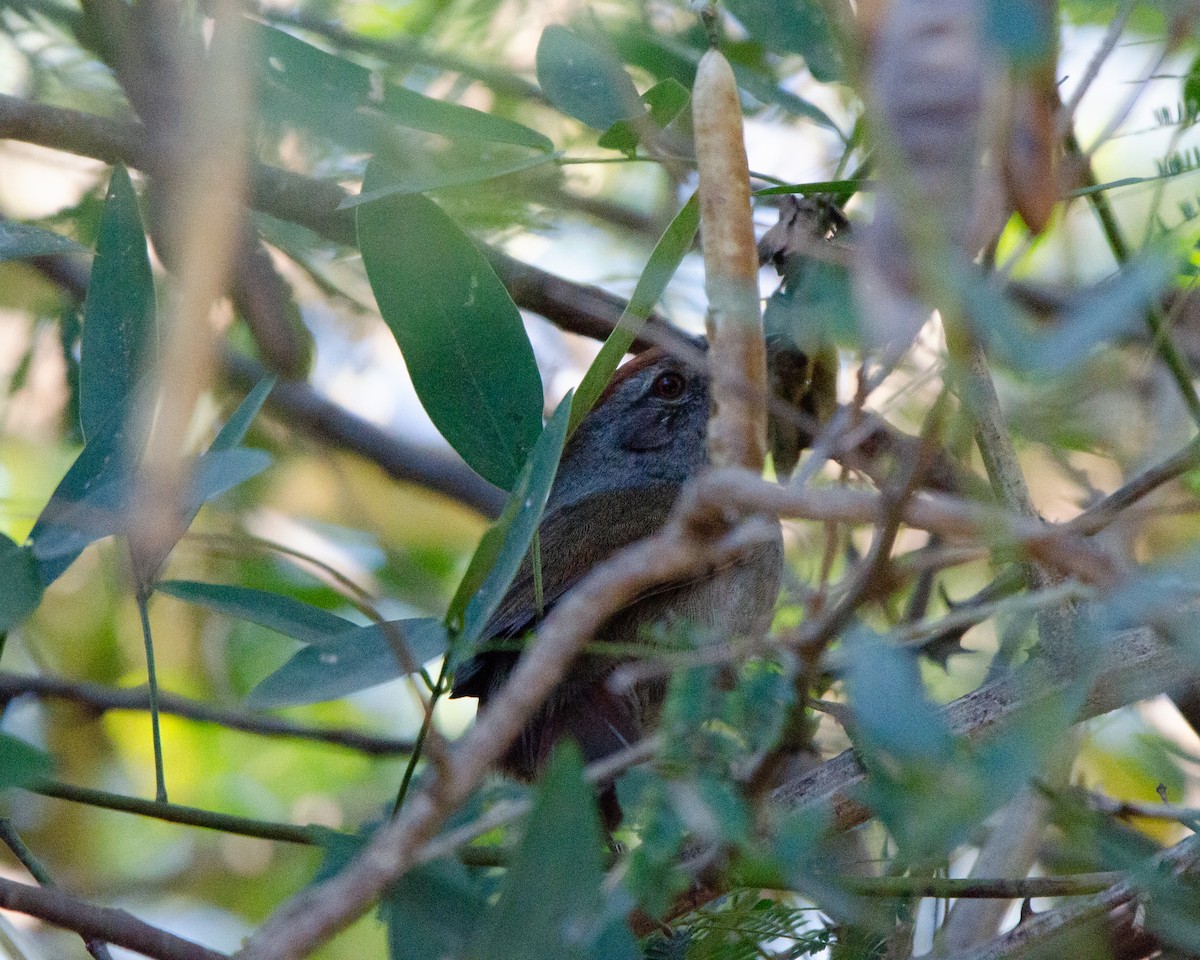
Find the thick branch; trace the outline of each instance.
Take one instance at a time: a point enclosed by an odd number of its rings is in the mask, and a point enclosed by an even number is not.
[[[88,939],[100,940],[160,960],[227,960],[225,955],[145,923],[123,910],[98,907],[53,888],[36,887],[0,878],[0,907],[29,915],[80,934]]]
[[[1106,643],[1095,671],[1095,680],[1077,719],[1086,720],[1158,694],[1196,672],[1198,668],[1181,657],[1177,647],[1158,638],[1152,629],[1142,628],[1113,637]],[[773,799],[788,806],[803,808],[831,806],[838,829],[847,829],[869,820],[870,812],[849,797],[866,777],[852,750],[847,750],[801,777],[775,790]],[[942,713],[953,733],[978,737],[1010,718],[1031,702],[1031,695],[1048,698],[1066,693],[1072,681],[1043,678],[1041,687],[1032,687],[1021,678],[1005,677],[965,695],[947,706]]]
[[[497,517],[504,502],[504,493],[477,475],[455,454],[409,443],[362,419],[322,396],[306,383],[280,382],[273,389],[267,403],[268,409],[278,415],[282,422],[334,447],[353,452],[373,462],[394,479],[423,486],[451,497],[489,517]],[[231,379],[245,387],[253,385],[267,373],[257,362],[231,351],[224,353],[224,365]]]
[[[112,120],[83,112],[47,106],[0,94],[0,139],[15,139],[113,163],[118,162],[144,169],[147,163],[143,128],[135,122]],[[568,332],[602,340],[614,328],[625,306],[625,300],[597,287],[570,281],[515,259],[486,244],[482,248],[518,306],[538,314]],[[250,203],[254,208],[275,217],[307,227],[328,240],[349,246],[357,246],[353,209],[338,209],[349,194],[338,184],[262,164],[252,164],[250,171]],[[652,314],[634,349],[638,350],[677,336],[659,314]]]

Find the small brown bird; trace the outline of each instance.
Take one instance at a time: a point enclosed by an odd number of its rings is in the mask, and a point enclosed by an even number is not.
[[[655,532],[664,524],[683,486],[706,465],[705,435],[710,403],[707,376],[656,348],[625,364],[566,446],[540,528],[544,607],[548,610],[585,574],[616,551]],[[640,740],[656,722],[667,690],[664,679],[644,681],[621,693],[611,689],[608,680],[622,658],[584,655],[576,660],[570,671],[500,762],[504,771],[525,781],[536,776],[560,739],[576,740],[586,762],[596,761]],[[694,580],[666,584],[645,595],[603,623],[596,632],[597,643],[645,644],[647,627],[679,621],[736,635],[759,635],[767,629],[778,593],[782,554],[780,539],[753,549],[728,566]],[[538,621],[531,566],[527,559],[487,628],[485,642],[513,640],[536,628]],[[451,697],[478,697],[482,710],[515,668],[517,651],[483,651],[457,669]],[[601,810],[611,830],[622,817],[611,784],[601,791]]]

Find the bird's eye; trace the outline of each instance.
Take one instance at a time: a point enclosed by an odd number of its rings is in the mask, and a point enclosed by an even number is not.
[[[678,400],[683,394],[687,383],[682,375],[673,371],[660,373],[654,381],[652,389],[655,396],[665,400]]]

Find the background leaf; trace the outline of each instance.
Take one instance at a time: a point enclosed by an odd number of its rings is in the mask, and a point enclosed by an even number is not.
[[[126,169],[119,165],[113,168],[101,222],[85,307],[80,364],[80,419],[84,437],[90,441],[115,411],[127,411],[138,383],[157,349],[155,293],[145,237],[133,187]]]
[[[40,604],[43,590],[36,559],[30,549],[19,546],[7,536],[0,534],[0,635],[23,620]]]
[[[0,262],[50,255],[82,253],[88,252],[86,248],[69,238],[39,227],[0,218]]]
[[[306,643],[317,644],[330,641],[357,625],[352,621],[288,596],[235,585],[183,580],[161,581],[156,587],[159,592],[229,615],[241,618]]]
[[[497,485],[509,490],[541,430],[542,384],[519,311],[479,249],[435,203],[420,195],[392,197],[360,207],[357,212],[358,234],[365,267],[382,315],[398,342],[419,398],[438,429],[474,470]],[[386,175],[372,163],[363,184],[366,190],[386,182]]]
[[[299,651],[286,663],[257,686],[248,699],[249,705],[260,708],[307,704],[336,699],[405,675],[389,637],[403,637],[416,665],[420,665],[445,652],[447,633],[442,621],[429,618],[414,618],[355,627]]]
[[[119,512],[123,506],[129,470],[125,411],[118,409],[112,413],[103,427],[92,436],[57,486],[30,533],[29,545],[38,563],[38,569],[43,585],[47,586],[60,576],[89,543],[116,532],[123,522]]]
[[[840,56],[821,6],[816,0],[726,0],[725,6],[743,24],[754,39],[771,49],[800,54],[815,79],[826,82],[842,79],[843,68]]]
[[[439,860],[423,864],[408,872],[388,890],[380,905],[380,915],[387,927],[390,960],[444,956],[456,957],[464,955],[474,936],[479,919],[486,912],[487,900],[482,886],[461,863],[451,860]]]
[[[0,733],[0,789],[23,786],[48,775],[52,772],[53,764],[49,755],[24,741],[4,733]]]
[[[543,31],[538,47],[536,59],[538,82],[548,99],[561,111],[598,130],[606,130],[619,121],[642,115],[645,111],[632,81],[622,65],[609,51],[602,38],[595,36],[583,37],[561,25],[551,25]]]
[[[416,91],[383,82],[382,78],[351,60],[326,52],[278,28],[258,24],[254,26],[258,59],[257,66],[269,110],[295,124],[312,127],[329,136],[376,150],[386,129],[382,121],[448,137],[507,143],[548,152],[554,148],[549,138],[517,122],[466,107],[422,95]]]
[[[575,428],[599,398],[624,356],[629,350],[694,241],[699,226],[699,207],[697,195],[693,194],[665,230],[651,254],[620,320],[587,371],[576,393],[571,415],[571,431]]]

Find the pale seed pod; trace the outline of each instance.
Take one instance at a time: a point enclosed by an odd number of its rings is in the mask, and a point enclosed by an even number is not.
[[[752,222],[749,175],[738,92],[731,66],[718,50],[707,51],[698,65],[693,95],[694,132],[699,179],[701,231],[708,302],[709,360],[713,409],[708,428],[709,459],[714,466],[738,466],[760,472],[766,445],[767,376],[758,287],[758,259]]]

